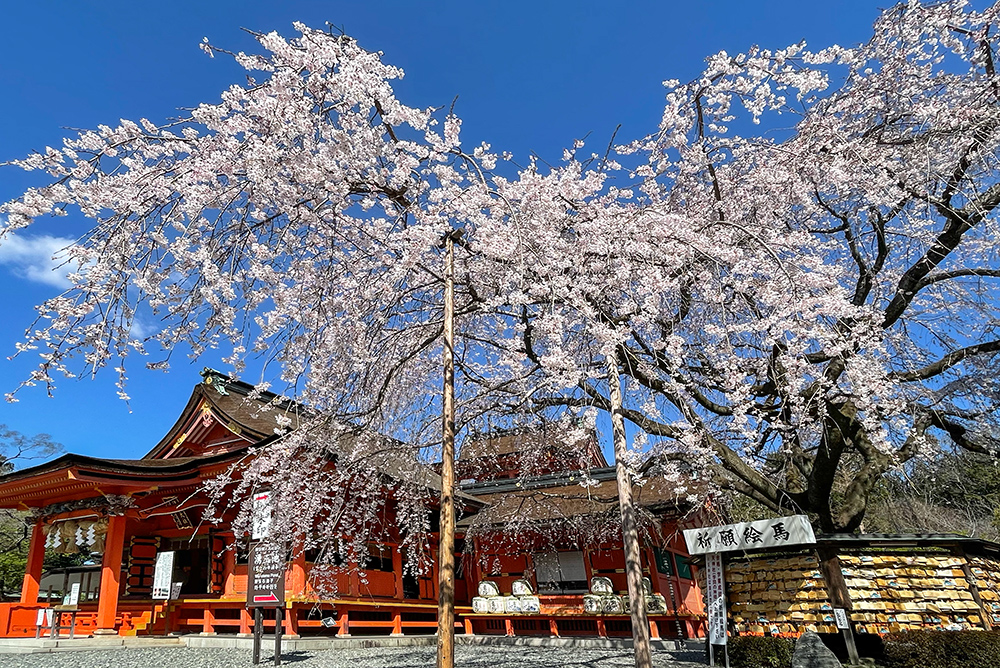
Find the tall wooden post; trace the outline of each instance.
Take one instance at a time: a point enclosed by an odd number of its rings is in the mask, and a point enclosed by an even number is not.
[[[38,519],[34,524],[31,535],[20,599],[20,604],[37,604],[43,566],[46,537],[44,533],[44,525],[42,520]]]
[[[105,549],[102,560],[102,566],[95,635],[113,634],[117,633],[115,626],[119,593],[122,559],[124,544],[126,521],[125,515],[113,515],[109,519],[105,544]]]
[[[824,578],[833,608],[843,608],[848,618],[847,628],[841,630],[845,643],[851,665],[856,665],[860,663],[850,618],[853,606],[843,574],[838,554],[833,546],[817,547],[820,570]]]
[[[633,497],[631,478],[625,464],[627,446],[622,409],[622,392],[617,361],[608,357],[608,372],[609,394],[612,410],[611,415],[619,501],[622,523],[622,532],[626,563],[627,588],[629,597],[636,668],[652,668],[650,630],[646,609],[645,593],[642,586],[641,552],[639,543],[637,521]]]
[[[980,615],[984,629],[988,631],[993,630],[994,626],[990,618],[992,612],[983,601],[977,583],[976,579],[972,571],[966,554],[961,545],[956,547],[955,552],[962,560],[962,569],[974,601],[980,610]]]
[[[455,517],[454,498],[455,415],[454,396],[454,242],[458,232],[453,232],[445,238],[445,272],[443,343],[443,404],[441,489],[440,506],[438,597],[438,637],[437,668],[450,668],[454,667],[454,585],[455,579],[454,546]]]

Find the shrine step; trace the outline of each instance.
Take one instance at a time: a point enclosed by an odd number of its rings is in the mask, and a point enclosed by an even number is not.
[[[58,652],[80,650],[109,649],[124,649],[130,647],[178,647],[184,644],[181,638],[173,637],[152,637],[144,638],[113,636],[104,637],[79,637],[71,640],[67,638],[54,639],[46,638],[0,638],[0,654],[21,654]]]

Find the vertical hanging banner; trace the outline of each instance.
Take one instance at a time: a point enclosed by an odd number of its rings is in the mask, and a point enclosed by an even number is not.
[[[269,534],[272,516],[271,501],[271,493],[269,490],[255,493],[252,499],[252,519],[251,540],[260,540],[266,538]]]
[[[152,599],[157,600],[167,600],[171,598],[171,586],[173,570],[174,556],[174,551],[164,551],[156,553],[156,559],[154,569]]]
[[[727,621],[724,578],[721,553],[706,554],[706,586],[707,612],[710,643],[714,645],[727,645]]]

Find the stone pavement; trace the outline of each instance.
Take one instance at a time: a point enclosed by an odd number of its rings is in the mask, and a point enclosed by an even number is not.
[[[85,639],[102,643],[76,644],[80,641],[48,641],[73,644],[30,646],[43,653],[10,653],[0,656],[0,668],[252,668],[250,649],[236,648],[186,647],[183,638],[139,639],[146,642],[114,642],[110,639]],[[634,665],[630,649],[622,647],[586,647],[577,641],[562,644],[462,643],[456,647],[456,668],[467,668],[627,668]],[[347,646],[326,650],[289,649],[283,653],[283,665],[295,668],[423,668],[433,665],[436,649],[433,637],[391,639],[421,641],[403,646],[357,647]],[[704,665],[703,652],[658,650],[654,652],[654,668],[698,668]],[[265,643],[261,666],[270,666],[270,645]]]

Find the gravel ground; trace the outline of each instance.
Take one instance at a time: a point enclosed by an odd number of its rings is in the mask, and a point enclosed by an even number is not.
[[[183,648],[128,648],[123,650],[77,651],[27,655],[0,655],[0,668],[253,668],[250,650]],[[610,668],[634,666],[632,654],[626,650],[618,650],[536,647],[458,646],[456,650],[456,668],[465,668]],[[282,665],[291,668],[425,668],[435,664],[435,647],[403,647],[397,648],[344,649],[287,653],[283,657]],[[678,660],[666,652],[654,652],[654,667],[659,668],[701,668],[705,664]],[[262,656],[262,668],[273,664]],[[688,659],[697,660],[695,656],[684,656]]]

